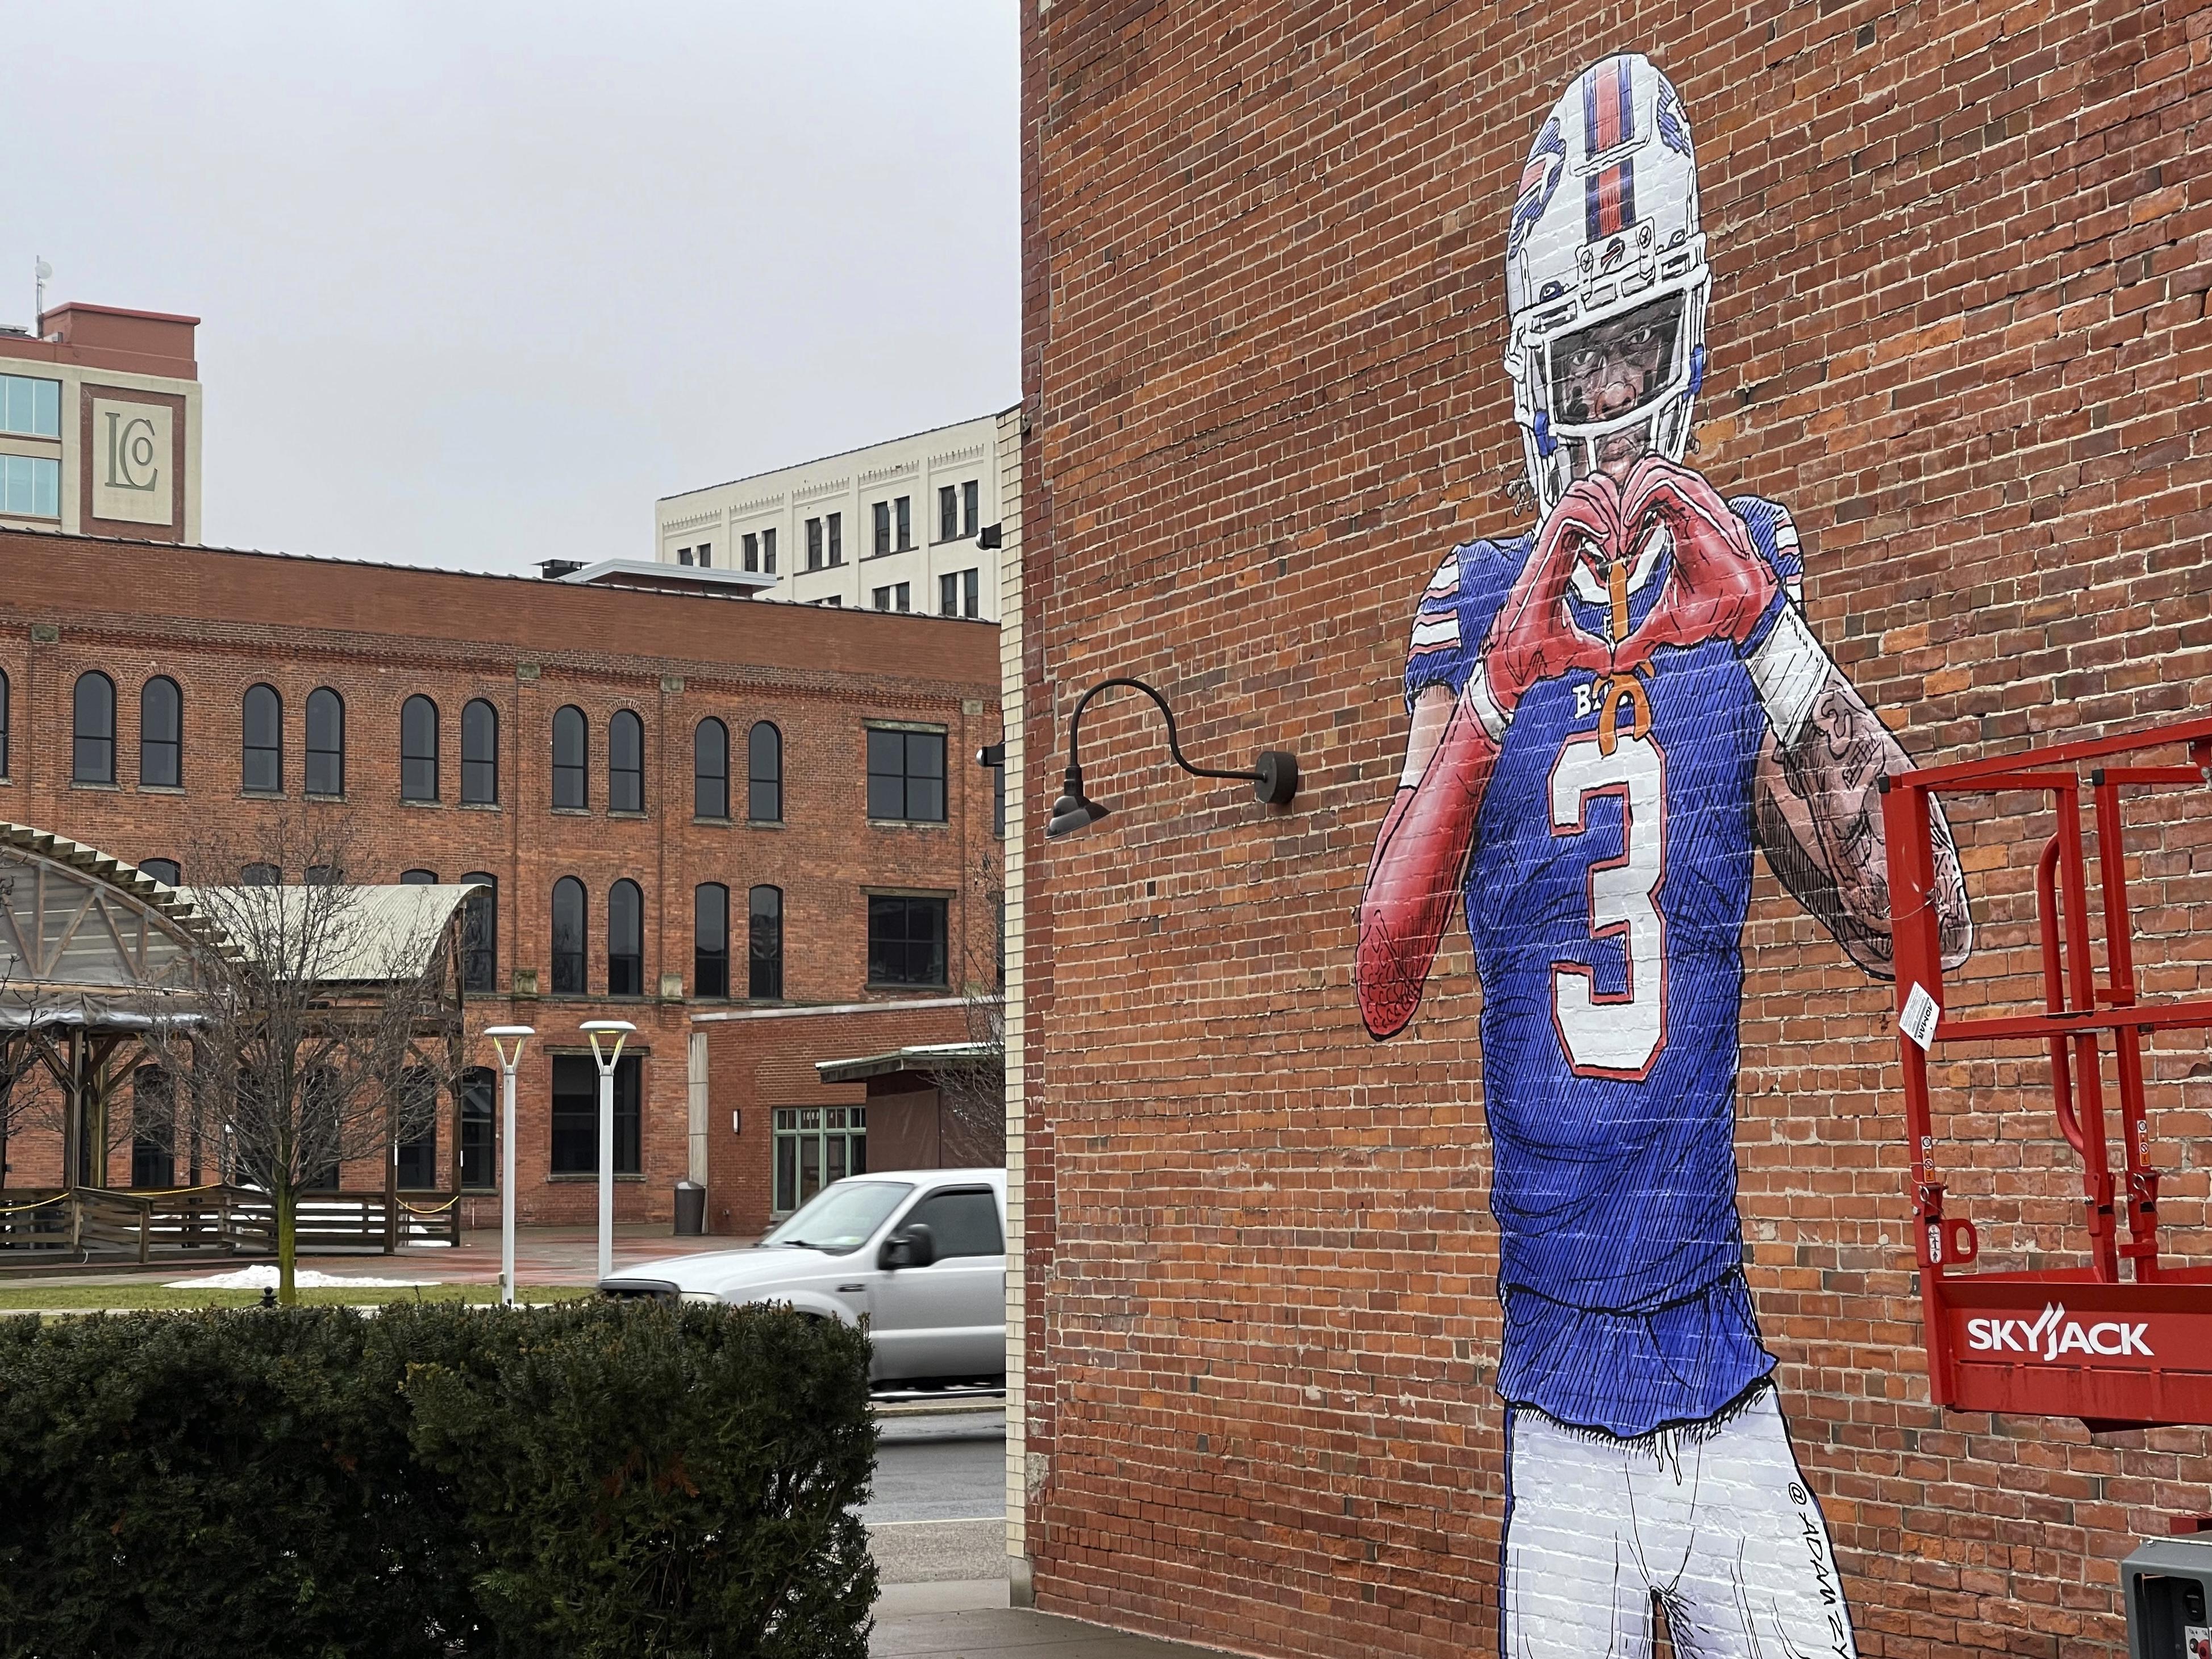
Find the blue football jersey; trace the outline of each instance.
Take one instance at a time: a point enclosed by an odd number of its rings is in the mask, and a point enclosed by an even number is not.
[[[1650,715],[1646,730],[1624,696],[1613,742],[1601,741],[1599,677],[1585,672],[1532,685],[1514,712],[1476,821],[1463,897],[1483,998],[1480,1027],[1507,1333],[1499,1391],[1565,1420],[1627,1434],[1710,1416],[1769,1370],[1741,1277],[1733,1128],[1742,974],[1739,944],[1753,877],[1754,768],[1768,723],[1734,645],[1722,639],[1688,649],[1661,648],[1641,682]],[[1533,537],[1456,547],[1422,595],[1404,680],[1408,701],[1432,684],[1460,691],[1478,660],[1482,640],[1530,555]],[[1801,580],[1796,532],[1778,504],[1747,495],[1729,502],[1794,599]],[[1632,577],[1628,623],[1639,625],[1665,585],[1664,538]],[[1570,592],[1577,623],[1606,638],[1609,610],[1593,582]]]

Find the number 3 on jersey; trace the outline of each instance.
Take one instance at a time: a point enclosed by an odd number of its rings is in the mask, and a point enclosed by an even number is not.
[[[1553,1023],[1574,1074],[1639,1082],[1646,1078],[1666,1042],[1666,924],[1654,897],[1665,872],[1665,756],[1649,737],[1624,733],[1607,756],[1593,732],[1571,736],[1563,747],[1548,780],[1551,827],[1555,837],[1587,833],[1590,801],[1611,794],[1621,803],[1620,855],[1592,862],[1588,875],[1590,937],[1595,941],[1618,940],[1626,955],[1624,989],[1600,993],[1591,966],[1556,961],[1553,969]]]

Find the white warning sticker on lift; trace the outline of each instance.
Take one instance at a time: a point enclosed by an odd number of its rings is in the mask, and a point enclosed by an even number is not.
[[[1939,1017],[1939,1008],[1935,1000],[1921,984],[1914,982],[1898,1019],[1900,1030],[1925,1051],[1930,1048]]]

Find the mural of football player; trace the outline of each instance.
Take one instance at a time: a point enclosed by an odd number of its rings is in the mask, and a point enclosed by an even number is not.
[[[1784,885],[1866,971],[1887,975],[1890,946],[1878,781],[1909,763],[1801,617],[1799,539],[1783,505],[1750,494],[1725,500],[1684,459],[1704,372],[1709,278],[1689,125],[1676,88],[1643,56],[1609,56],[1575,78],[1537,134],[1510,220],[1507,364],[1539,522],[1529,534],[1454,548],[1419,599],[1403,683],[1411,725],[1404,772],[1378,834],[1360,910],[1356,990],[1370,1033],[1389,1039],[1413,1018],[1455,900],[1462,902],[1482,992],[1480,1027],[1504,1321],[1498,1388],[1509,1409],[1501,1641],[1510,1659],[1649,1654],[1656,1601],[1682,1656],[1852,1656],[1854,1639],[1824,1521],[1796,1465],[1742,1268],[1733,1137],[1744,924],[1757,847]],[[1938,824],[1940,905],[1946,951],[1962,959],[1970,928],[1949,832]]]

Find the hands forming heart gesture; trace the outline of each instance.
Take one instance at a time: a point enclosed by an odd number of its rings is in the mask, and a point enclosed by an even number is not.
[[[1741,650],[1781,593],[1774,572],[1753,550],[1745,526],[1699,473],[1656,456],[1646,456],[1620,484],[1601,472],[1576,481],[1544,522],[1532,555],[1484,641],[1483,660],[1492,696],[1508,716],[1532,684],[1582,669],[1620,681],[1645,667],[1660,647],[1691,647],[1722,637]],[[1673,555],[1665,586],[1644,622],[1624,639],[1601,640],[1577,623],[1566,603],[1575,562],[1587,556],[1596,569],[1613,578],[1618,628],[1626,626],[1625,588],[1619,583],[1655,525],[1667,529]]]

